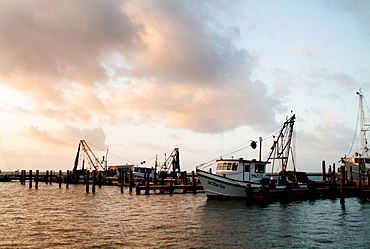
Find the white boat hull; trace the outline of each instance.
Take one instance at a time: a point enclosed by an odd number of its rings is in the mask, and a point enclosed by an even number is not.
[[[251,188],[258,188],[262,186],[259,184],[243,181],[234,180],[229,178],[217,175],[201,170],[197,170],[197,175],[201,182],[206,194],[209,199],[228,198],[246,198],[246,193],[245,191],[247,184],[251,184]]]

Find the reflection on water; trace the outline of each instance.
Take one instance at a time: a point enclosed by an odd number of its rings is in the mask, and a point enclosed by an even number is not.
[[[95,194],[85,194],[85,186],[75,184],[68,189],[52,185],[40,184],[38,190],[29,188],[25,185],[20,185],[17,181],[8,183],[0,183],[0,222],[0,248],[89,248],[93,247],[110,248],[134,247],[159,248],[167,247],[180,248],[262,248],[269,247],[286,248],[363,247],[368,247],[370,240],[366,233],[370,228],[370,203],[359,203],[356,198],[347,199],[343,209],[338,200],[325,200],[296,202],[285,204],[275,203],[267,205],[249,204],[242,200],[231,200],[225,201],[207,200],[204,194],[142,195],[130,194],[126,188],[122,195],[119,188],[114,186],[105,186],[98,188]]]

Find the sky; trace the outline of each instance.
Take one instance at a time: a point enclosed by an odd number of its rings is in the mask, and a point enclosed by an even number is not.
[[[295,136],[296,170],[312,172],[321,171],[321,163],[324,159],[327,165],[336,163],[349,152],[354,136],[358,111],[358,97],[355,93],[360,87],[366,99],[370,92],[370,1],[358,0],[270,0],[250,1],[209,0],[197,1],[146,0],[140,1],[106,0],[69,0],[59,1],[37,0],[0,0],[0,150],[0,169],[4,171],[21,169],[58,170],[72,169],[79,141],[84,140],[90,144],[95,155],[99,157],[108,153],[108,165],[146,162],[147,166],[154,165],[155,157],[161,164],[175,147],[179,147],[181,168],[188,171],[195,170],[196,166],[222,156],[233,149],[257,139],[268,131],[281,125],[292,113],[296,113]],[[258,150],[248,148],[231,156],[258,159]],[[266,142],[262,142],[263,154],[267,154],[271,145]]]

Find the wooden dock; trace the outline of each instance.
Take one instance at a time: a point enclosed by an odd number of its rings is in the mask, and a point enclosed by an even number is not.
[[[152,183],[148,182],[144,183],[146,184],[136,185],[136,194],[141,194],[141,190],[142,192],[143,190],[146,195],[150,194],[150,192],[156,192],[156,190],[159,190],[159,193],[168,193],[172,194],[177,190],[182,190],[182,193],[186,193],[190,192],[195,193],[201,191],[203,191],[203,188],[201,184],[196,182],[188,184],[182,184],[184,183],[179,184],[175,184],[174,181],[170,181],[169,184],[159,185],[155,185]]]
[[[119,186],[122,194],[127,187],[130,193],[133,192],[137,194],[162,194],[166,193],[170,194],[177,193],[205,193],[194,171],[189,173],[183,172],[181,177],[176,177],[174,173],[172,177],[168,177],[163,174],[158,178],[154,180],[149,178],[134,178],[133,172],[129,172],[118,177],[104,176],[103,172],[91,171],[93,172],[86,171],[84,175],[74,176],[71,171],[64,172],[60,171],[47,171],[43,172],[28,170],[30,171],[23,170],[17,174],[8,174],[9,179],[14,180],[18,180],[22,185],[28,181],[29,188],[38,188],[41,181],[47,184],[57,183],[61,189],[63,183],[67,189],[72,184],[86,184],[86,193],[90,192],[95,193],[97,185],[114,185]],[[296,188],[274,189],[268,189],[262,188],[258,190],[255,189],[250,191],[249,195],[245,194],[248,201],[261,201],[268,202],[283,201],[306,200],[312,200],[328,198],[332,199],[338,198],[357,197],[365,201],[370,201],[370,174],[365,178],[360,181],[347,178],[348,173],[342,174],[336,174],[330,171],[328,175],[323,171],[323,177],[322,181],[316,181],[312,182],[311,187],[302,189]],[[313,176],[320,176],[316,172]],[[339,172],[346,172],[344,170]]]
[[[191,193],[204,192],[202,186],[193,170],[189,173],[183,172],[183,178],[174,177],[168,178],[163,174],[161,178],[156,180],[145,178],[134,178],[132,171],[127,174],[123,174],[119,177],[103,176],[102,172],[92,171],[86,171],[84,175],[73,175],[71,171],[66,172],[49,170],[40,173],[37,169],[35,172],[31,170],[27,172],[26,170],[21,170],[20,173],[7,175],[10,180],[18,181],[24,185],[28,182],[29,188],[33,188],[38,189],[40,181],[46,184],[58,183],[60,188],[64,183],[67,189],[72,184],[86,184],[86,193],[90,192],[95,193],[97,184],[98,186],[105,185],[112,185],[119,186],[123,192],[124,187],[128,187],[130,194],[135,187],[137,195],[144,191],[144,194],[157,193],[167,193],[171,194],[176,193]]]
[[[334,187],[327,184],[323,187],[308,189],[290,189],[268,190],[270,189],[253,190],[247,198],[248,201],[255,202],[253,201],[262,202],[278,202],[276,201],[287,202],[301,200],[307,200],[330,199],[335,199],[339,198],[344,200],[346,198],[353,197],[357,197],[364,201],[370,201],[370,187],[368,186],[356,187],[358,186],[346,186],[342,191],[344,190],[343,194],[339,187]]]

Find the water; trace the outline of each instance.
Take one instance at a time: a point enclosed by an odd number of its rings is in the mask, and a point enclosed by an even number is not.
[[[347,198],[343,207],[338,200],[325,200],[294,202],[285,204],[275,203],[267,205],[249,204],[242,200],[228,201],[207,200],[204,194],[158,194],[150,196],[130,194],[126,188],[122,195],[118,186],[104,186],[97,189],[95,194],[86,194],[84,185],[73,185],[67,190],[63,184],[61,189],[57,184],[47,185],[43,183],[39,184],[39,189],[29,189],[27,184],[22,186],[19,182],[0,183],[0,248],[168,248],[320,248],[370,248],[370,242],[370,221],[370,203],[361,203],[355,198]]]

